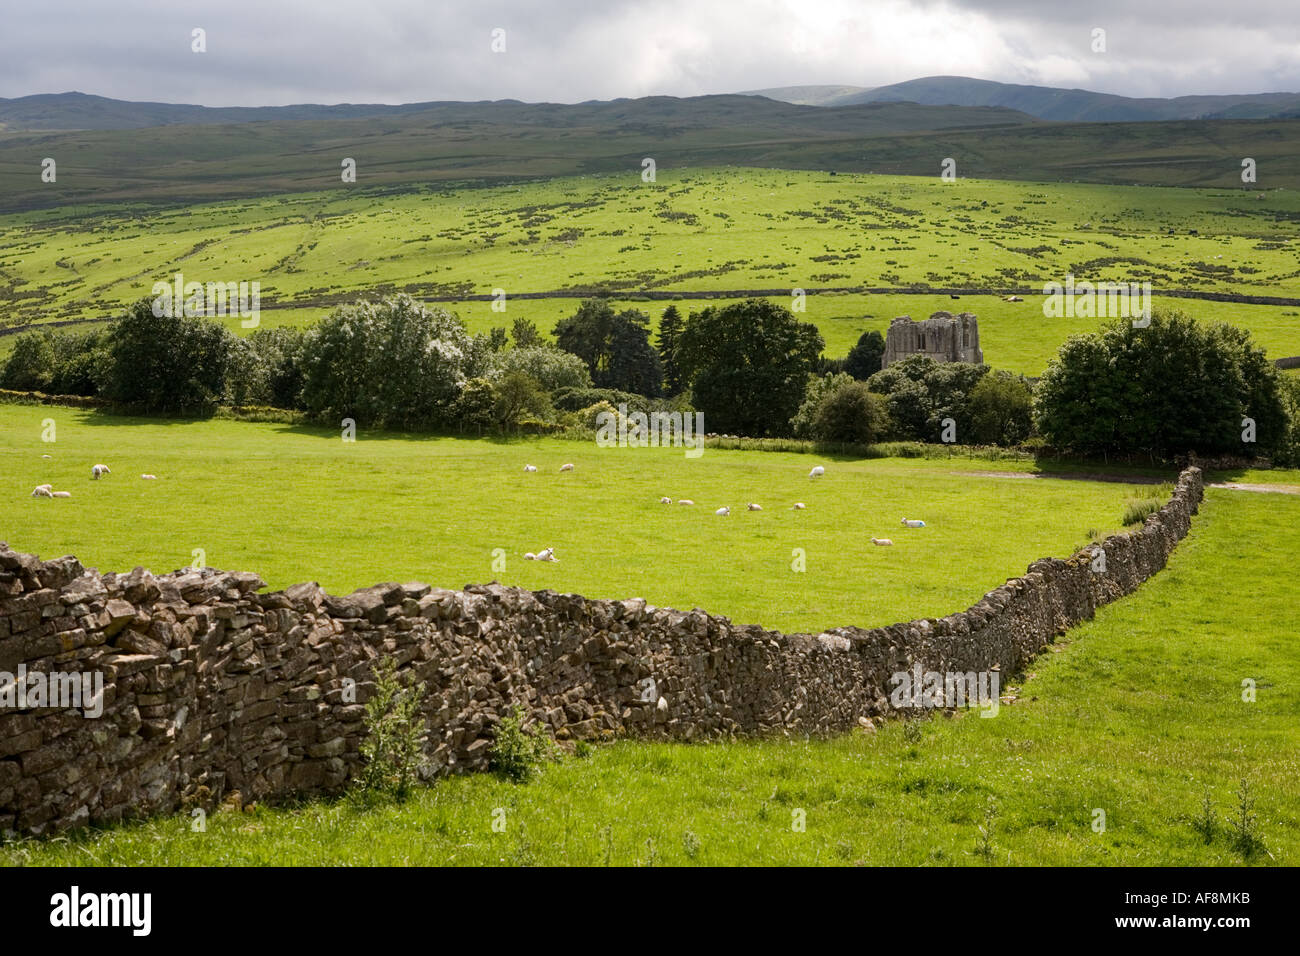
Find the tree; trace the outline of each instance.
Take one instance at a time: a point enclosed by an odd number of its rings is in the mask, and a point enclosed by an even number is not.
[[[529,374],[545,391],[554,392],[560,389],[573,388],[583,389],[591,387],[591,380],[585,363],[578,356],[558,348],[543,345],[539,346],[516,347],[497,354],[494,358],[493,368],[499,375],[517,371]]]
[[[682,372],[676,357],[678,343],[684,324],[676,305],[669,305],[661,315],[658,332],[657,347],[663,370],[663,388],[668,395],[676,395],[683,391],[688,383],[683,380]]]
[[[1073,336],[1063,345],[1035,390],[1035,413],[1038,429],[1051,444],[1086,454],[1143,454],[1160,461],[1184,453],[1247,455],[1273,452],[1285,442],[1287,416],[1277,372],[1243,330],[1220,326],[1203,326],[1182,312],[1156,312],[1147,327],[1134,328],[1130,320],[1111,321],[1094,334]],[[1243,441],[1244,418],[1255,422],[1255,442]]]
[[[516,427],[525,417],[550,417],[553,413],[553,408],[545,392],[534,378],[524,373],[515,371],[507,373],[493,384],[496,398],[494,412],[497,423],[504,428]]]
[[[813,424],[818,410],[824,400],[832,393],[853,381],[852,377],[844,373],[810,375],[802,403],[790,422],[792,434],[797,438],[808,439],[814,438]]]
[[[854,347],[849,351],[844,364],[844,371],[860,381],[864,381],[881,370],[885,347],[885,340],[879,331],[870,331],[862,334]]]
[[[293,409],[302,407],[300,396],[303,384],[302,356],[306,334],[301,330],[289,327],[259,329],[248,336],[246,340],[265,367],[267,391],[264,402],[279,408]]]
[[[461,431],[471,430],[480,435],[496,423],[496,411],[497,394],[492,382],[484,377],[476,377],[470,379],[465,383],[456,400],[451,415]]]
[[[516,349],[542,346],[546,344],[541,334],[534,323],[521,317],[514,320],[512,330],[513,345]]]
[[[969,443],[980,444],[1015,445],[1026,440],[1032,432],[1032,395],[1027,381],[1021,376],[999,370],[984,376],[971,390],[969,398],[970,432]]]
[[[988,373],[988,366],[965,363],[940,363],[926,356],[914,355],[895,363],[875,374],[868,380],[871,390],[884,396],[889,418],[895,429],[896,437],[928,442],[941,442],[946,430],[945,421],[951,419],[960,440],[970,433],[969,395],[973,388]]]
[[[814,415],[812,426],[813,437],[819,440],[860,444],[866,445],[876,442],[883,436],[886,426],[886,412],[883,399],[870,392],[865,382],[851,381],[832,391],[822,399]]]
[[[217,322],[204,318],[154,314],[152,299],[143,299],[132,306],[109,330],[108,366],[104,373],[103,394],[114,401],[152,411],[169,412],[208,412],[216,407],[224,395],[234,336]]]
[[[802,403],[809,374],[825,344],[814,325],[799,322],[789,310],[758,298],[722,307],[711,307],[690,316],[680,335],[676,354],[685,379],[692,382],[693,405],[703,413],[712,431],[737,433],[755,437],[789,433],[790,421]]]
[[[0,388],[28,391],[45,391],[49,388],[54,376],[56,361],[52,335],[46,330],[21,333],[15,340],[13,349],[0,376]]]
[[[575,315],[558,321],[554,331],[556,342],[559,347],[580,357],[587,365],[593,383],[597,386],[635,392],[650,396],[658,395],[662,386],[662,371],[658,355],[649,342],[648,316],[634,309],[616,314],[607,302],[600,300],[587,300],[582,303]]]
[[[428,308],[405,294],[376,303],[364,302],[339,307],[307,335],[302,347],[303,407],[316,417],[330,421],[350,417],[370,425],[400,428],[449,424],[452,419],[450,410],[466,379],[482,374],[487,353],[475,344],[458,318],[445,310]]]
[[[486,348],[490,351],[495,352],[499,352],[505,349],[508,343],[508,337],[507,330],[502,327],[492,327],[486,337]]]

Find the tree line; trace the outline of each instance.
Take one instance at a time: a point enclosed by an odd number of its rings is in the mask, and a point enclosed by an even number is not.
[[[132,411],[171,414],[209,414],[219,406],[288,408],[330,424],[349,418],[369,427],[483,433],[524,427],[591,427],[597,413],[624,405],[631,411],[701,411],[709,432],[754,437],[789,437],[857,444],[894,440],[990,445],[1037,443],[1090,456],[1266,455],[1283,464],[1300,463],[1300,382],[1278,372],[1244,330],[1223,324],[1205,325],[1182,313],[1157,313],[1145,329],[1121,320],[1067,340],[1039,382],[985,365],[942,363],[916,355],[881,369],[884,341],[879,332],[866,332],[844,358],[827,358],[819,330],[781,306],[757,298],[682,315],[674,305],[664,309],[653,337],[650,316],[636,308],[616,312],[604,299],[587,300],[552,328],[553,343],[528,319],[475,335],[449,311],[401,295],[338,307],[314,327],[261,329],[241,338],[210,318],[155,315],[149,299],[139,301],[103,331],[34,330],[21,334],[0,373],[0,388],[102,398]]]

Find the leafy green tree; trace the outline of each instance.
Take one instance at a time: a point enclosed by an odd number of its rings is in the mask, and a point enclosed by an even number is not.
[[[1032,434],[1032,394],[1027,381],[1023,377],[999,369],[981,378],[971,391],[969,403],[970,427],[969,442],[974,444],[1015,445],[1025,441]]]
[[[534,323],[521,317],[513,320],[512,333],[513,344],[516,349],[543,346],[547,344]]]
[[[27,331],[16,337],[13,349],[0,374],[0,387],[15,390],[44,392],[48,390],[54,377],[56,361],[53,337],[49,331]]]
[[[659,395],[662,385],[662,371],[658,354],[649,342],[648,316],[638,310],[628,310],[616,314],[608,303],[602,300],[587,300],[582,303],[575,315],[559,320],[554,331],[556,342],[559,347],[578,356],[586,363],[593,383],[598,387],[618,389],[651,396]]]
[[[453,408],[452,417],[462,431],[472,431],[479,435],[496,424],[496,412],[497,394],[492,382],[488,378],[476,377],[468,380],[460,391]]]
[[[486,345],[488,350],[492,352],[500,352],[505,349],[509,341],[507,330],[502,327],[494,327],[489,330],[486,339]]]
[[[813,424],[818,410],[822,403],[830,394],[854,381],[852,377],[842,372],[818,375],[810,375],[802,403],[790,423],[792,432],[795,437],[805,439],[813,439]]]
[[[106,336],[100,331],[84,331],[80,332],[66,332],[55,335],[54,340],[55,363],[54,374],[48,389],[55,394],[68,395],[95,396],[99,394],[109,360],[109,344]]]
[[[568,388],[584,389],[591,387],[591,379],[586,365],[581,358],[571,353],[552,346],[538,345],[513,348],[494,355],[493,368],[499,375],[517,371],[531,376],[545,391],[552,392]]]
[[[979,380],[987,374],[988,366],[963,363],[940,363],[926,356],[914,355],[893,364],[872,376],[868,381],[872,391],[884,396],[889,419],[893,423],[896,437],[928,442],[939,442],[943,439],[946,419],[952,419],[960,442],[970,434],[969,395]]]
[[[319,419],[334,420],[350,417],[367,424],[398,428],[434,426],[451,423],[451,408],[466,380],[483,372],[488,353],[469,336],[461,320],[445,310],[428,308],[405,294],[377,302],[363,302],[339,307],[307,335],[302,348],[303,407]]]
[[[154,315],[151,299],[144,299],[131,306],[122,318],[113,323],[108,334],[108,366],[105,370],[102,393],[114,401],[152,411],[169,412],[207,412],[215,408],[223,398],[234,336],[217,322],[204,318],[162,315]]]
[[[685,379],[691,381],[693,405],[703,412],[710,431],[737,433],[752,437],[786,434],[804,396],[808,376],[825,344],[814,325],[799,322],[788,309],[757,298],[719,308],[713,306],[690,316],[681,333],[676,354]]]
[[[1035,389],[1035,414],[1039,430],[1051,444],[1086,454],[1142,454],[1161,461],[1184,453],[1249,455],[1275,452],[1285,440],[1287,417],[1277,372],[1243,330],[1199,324],[1187,314],[1173,311],[1154,314],[1148,327],[1134,328],[1130,320],[1114,320],[1090,335],[1072,336],[1062,347]],[[1256,442],[1243,442],[1244,418],[1256,422]]]
[[[871,444],[881,439],[885,433],[887,412],[882,398],[870,392],[866,382],[851,381],[835,389],[825,396],[816,409],[812,424],[813,437],[819,440],[860,444]]]
[[[495,395],[494,413],[497,424],[504,428],[513,428],[526,418],[549,418],[553,416],[554,410],[546,393],[535,379],[523,372],[515,371],[505,374],[493,383]]]
[[[843,370],[857,380],[864,381],[881,370],[885,347],[885,340],[879,331],[869,331],[862,334],[856,344],[849,352],[845,360]]]
[[[676,351],[681,332],[684,326],[680,313],[675,305],[669,305],[661,315],[657,339],[657,347],[663,370],[663,388],[668,395],[676,395],[682,392],[688,383],[684,381],[681,369],[676,358]]]
[[[264,403],[280,408],[289,409],[302,408],[300,396],[303,385],[302,356],[306,334],[303,330],[288,327],[258,329],[245,339],[265,366],[267,393]]]

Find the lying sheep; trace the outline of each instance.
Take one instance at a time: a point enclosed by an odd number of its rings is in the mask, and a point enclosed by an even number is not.
[[[147,480],[156,480],[156,476],[152,474],[142,474],[140,478]]]
[[[795,502],[792,507],[792,510],[802,510],[806,507],[804,503],[800,502]]]
[[[36,486],[31,495],[33,497],[52,497],[52,486],[48,484]]]
[[[559,468],[560,472],[574,471],[574,465],[571,463],[566,463]]]
[[[72,497],[71,492],[65,491],[52,491],[50,497],[55,498],[68,498]]]
[[[558,561],[554,554],[554,548],[549,547],[544,549],[536,555],[536,560],[543,561]]]
[[[536,560],[536,555],[531,552],[526,552],[523,556],[525,560]]]
[[[873,545],[882,546],[892,546],[893,544],[892,540],[885,538],[879,539],[872,536],[871,541]]]
[[[763,511],[761,505],[755,503],[751,503],[747,505],[747,510],[752,511]]]
[[[672,499],[668,497],[660,497],[660,504],[672,504]]]
[[[95,464],[92,468],[92,478],[97,480],[104,475],[110,474],[111,472],[107,465],[100,464]]]
[[[912,528],[921,528],[927,526],[923,520],[913,519],[903,519],[902,524],[907,527]]]
[[[715,515],[722,516],[730,516],[730,510],[728,506],[723,506],[715,511]]]
[[[538,470],[536,466],[530,464],[526,464],[523,470],[527,473],[535,472]]]
[[[677,501],[677,504],[682,505],[694,505],[694,501],[689,499],[681,499]]]

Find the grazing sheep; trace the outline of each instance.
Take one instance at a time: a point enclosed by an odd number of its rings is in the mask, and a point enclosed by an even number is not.
[[[927,526],[923,520],[909,519],[903,519],[902,524],[907,527],[912,528],[921,528]]]
[[[761,505],[755,503],[751,503],[747,505],[747,510],[752,511],[763,511]]]
[[[52,486],[47,484],[35,487],[31,495],[33,497],[52,497]]]
[[[730,510],[728,506],[723,506],[715,511],[715,515],[722,516],[730,516]]]
[[[811,478],[819,477],[825,475],[825,470],[824,466],[820,465],[816,466],[810,471],[809,476]]]
[[[530,464],[526,464],[523,469],[525,473],[535,472],[538,470],[536,466]]]
[[[140,478],[147,480],[156,480],[156,476],[152,474],[142,474]]]
[[[92,468],[92,478],[97,480],[104,475],[110,474],[111,472],[107,465],[100,464],[95,464]]]
[[[873,545],[882,546],[892,546],[893,544],[892,540],[886,538],[880,539],[873,537],[872,536],[871,541]]]
[[[792,510],[802,510],[806,507],[804,503],[800,502],[795,502],[792,507]]]
[[[672,504],[672,499],[668,497],[660,497],[660,504]]]
[[[56,498],[68,498],[72,497],[71,492],[65,491],[52,491],[49,497]]]
[[[573,471],[575,466],[571,463],[567,463],[563,465],[559,468],[560,472]]]
[[[682,505],[694,505],[694,501],[689,499],[681,499],[677,501],[677,504]]]

